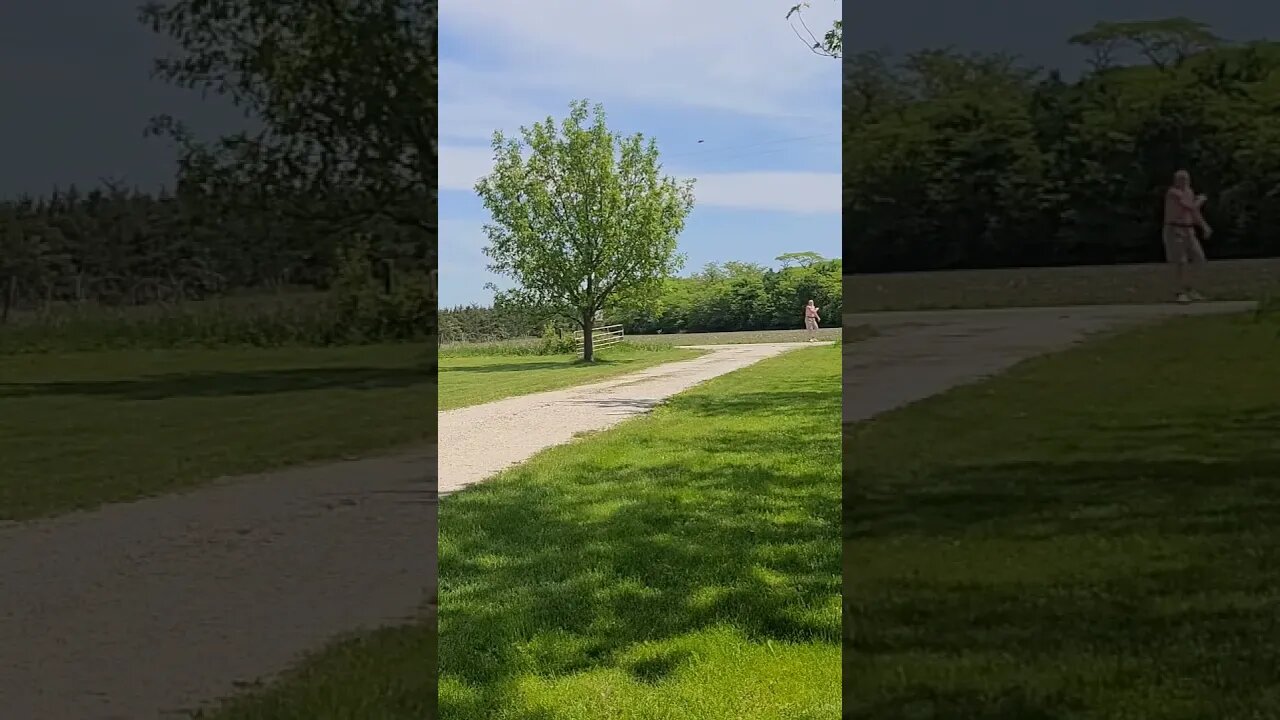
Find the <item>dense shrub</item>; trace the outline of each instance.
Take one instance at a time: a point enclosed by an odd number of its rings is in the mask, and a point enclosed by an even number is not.
[[[1197,190],[1209,194],[1206,217],[1215,230],[1210,250],[1215,258],[1253,258],[1280,255],[1280,236],[1273,232],[1280,209],[1280,43],[1231,44],[1213,38],[1206,28],[1185,18],[1104,25],[1071,41],[1096,54],[1093,69],[1074,78],[1028,66],[1011,57],[929,50],[895,58],[871,51],[846,57],[843,162],[844,259],[851,272],[866,273],[952,269],[1129,263],[1161,260],[1163,251],[1159,238],[1162,195],[1177,168],[1190,169]]]
[[[434,287],[426,273],[389,269],[390,275],[375,273],[367,243],[358,240],[341,251],[329,291],[219,299],[170,305],[112,308],[94,304],[67,304],[21,315],[0,327],[0,354],[135,348],[153,349],[229,345],[267,347],[296,345],[319,346],[425,341],[434,337],[435,305]]]
[[[842,313],[841,260],[827,260],[810,252],[783,256],[791,266],[776,270],[745,263],[713,264],[690,276],[668,279],[656,305],[639,308],[611,308],[606,314],[606,322],[623,324],[628,334],[644,334],[792,329],[803,326],[803,305],[813,298],[827,323],[838,323]],[[570,325],[513,308],[487,308],[474,305],[445,309],[440,312],[440,336],[443,343],[487,343],[525,337],[568,336],[572,329]]]

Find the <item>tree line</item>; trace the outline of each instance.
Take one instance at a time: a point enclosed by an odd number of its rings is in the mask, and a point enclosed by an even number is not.
[[[42,197],[26,197],[0,202],[0,286],[5,292],[3,308],[38,308],[61,302],[86,302],[114,306],[201,300],[230,292],[295,287],[325,288],[334,276],[339,249],[353,243],[352,236],[318,222],[291,222],[270,211],[222,213],[221,208],[232,204],[212,197],[166,192],[148,193],[109,185],[84,192],[74,187]],[[416,245],[406,241],[392,227],[368,234],[374,270],[384,272],[387,264],[403,270],[425,267],[425,258],[415,256]]]
[[[178,117],[157,116],[146,130],[174,141],[179,153],[173,191],[143,192],[110,185],[85,192],[72,187],[43,196],[0,200],[0,306],[5,320],[14,308],[48,308],[55,304],[136,305],[200,299],[235,292],[297,285],[323,289],[335,282],[364,294],[379,281],[388,298],[409,284],[415,300],[391,305],[412,309],[404,321],[434,325],[434,313],[422,318],[420,296],[435,290],[430,273],[436,262],[436,9],[427,0],[361,0],[318,4],[301,0],[172,0],[145,3],[139,10],[139,21],[171,42],[175,52],[154,62],[154,75],[176,86],[222,96],[244,112],[256,128],[211,139],[196,138]],[[368,268],[369,278],[351,280],[352,268]]]
[[[802,328],[803,306],[811,298],[820,309],[826,326],[839,326],[842,309],[842,260],[825,258],[814,252],[799,252],[779,256],[780,268],[770,268],[757,264],[736,262],[714,263],[691,275],[664,279],[656,298],[634,306],[624,302],[605,309],[605,323],[622,323],[627,333],[640,334],[769,330]],[[439,326],[441,342],[483,342],[535,336],[551,331],[567,332],[571,328],[551,314],[540,313],[520,304],[499,302],[490,308],[476,304],[440,309]]]
[[[1190,169],[1197,190],[1211,196],[1204,213],[1216,232],[1207,250],[1216,258],[1244,258],[1280,255],[1280,237],[1272,230],[1280,216],[1280,42],[1227,43],[1204,24],[1185,18],[1102,24],[1068,39],[1089,54],[1088,70],[1071,80],[1058,71],[1028,66],[1014,56],[930,49],[898,57],[873,50],[846,56],[843,157],[845,260],[851,272],[864,273],[947,269],[1145,262],[1162,258],[1159,240],[1163,193],[1176,169]]]

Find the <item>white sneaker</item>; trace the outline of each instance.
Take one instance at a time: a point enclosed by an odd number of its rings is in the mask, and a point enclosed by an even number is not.
[[[1200,293],[1196,291],[1191,291],[1189,294],[1190,301],[1197,302],[1205,300],[1204,296]]]
[[[1190,295],[1186,293],[1178,293],[1176,300],[1179,304],[1187,304],[1193,301]]]

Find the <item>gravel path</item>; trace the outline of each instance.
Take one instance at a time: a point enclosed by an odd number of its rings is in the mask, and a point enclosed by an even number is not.
[[[763,344],[706,345],[688,346],[709,351],[698,358],[670,363],[605,381],[566,389],[525,395],[443,412],[438,414],[439,490],[441,496],[486,479],[511,466],[524,461],[543,449],[568,442],[580,433],[605,429],[623,420],[647,412],[672,395],[710,379],[795,348],[813,346],[807,343],[769,343]]]
[[[844,423],[857,422],[939,393],[953,387],[994,375],[1029,357],[1060,350],[1096,334],[1176,316],[1246,312],[1255,306],[1247,301],[1185,305],[1088,306],[1057,308],[892,312],[845,315],[844,326],[873,326],[879,336],[844,345],[843,372]]]
[[[183,716],[198,704],[236,693],[240,684],[257,680],[287,668],[340,633],[414,619],[427,595],[434,593],[436,517],[432,483],[434,450],[416,454],[311,467],[227,481],[192,492],[118,505],[44,521],[0,527],[0,717],[27,720],[142,720]]]

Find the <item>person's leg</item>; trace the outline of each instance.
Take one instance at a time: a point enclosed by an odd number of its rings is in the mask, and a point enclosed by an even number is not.
[[[1187,291],[1191,300],[1203,300],[1204,296],[1198,291],[1199,281],[1206,263],[1206,258],[1203,247],[1194,231],[1189,231],[1186,239],[1188,263],[1185,271]]]
[[[1180,228],[1167,226],[1163,230],[1163,243],[1165,248],[1166,260],[1172,268],[1174,284],[1173,288],[1177,302],[1186,302],[1190,300],[1188,292],[1186,267],[1187,261],[1186,248]]]
[[[1174,265],[1175,283],[1175,289],[1178,301],[1187,301],[1190,297],[1190,288],[1188,268],[1188,264],[1184,261],[1175,261]]]

